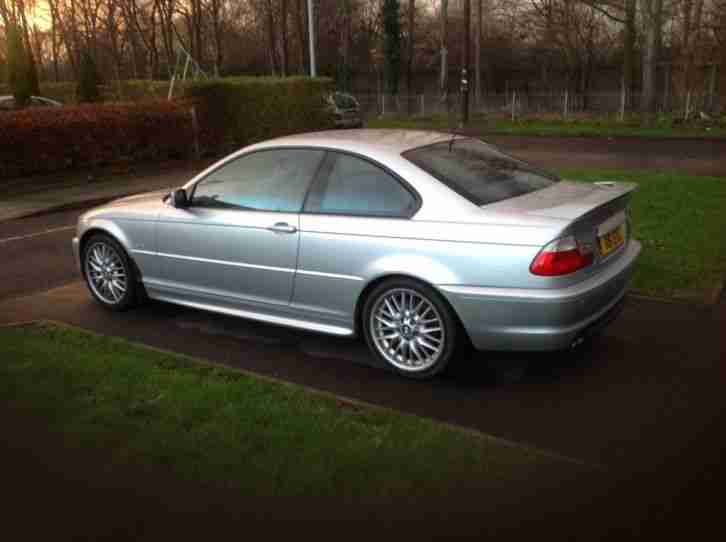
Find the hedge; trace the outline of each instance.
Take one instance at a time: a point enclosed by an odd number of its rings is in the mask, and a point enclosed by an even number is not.
[[[173,101],[157,100],[128,103],[110,103],[34,108],[11,112],[0,112],[0,178],[5,178],[125,163],[190,157],[199,152],[217,154],[268,138],[300,132],[313,131],[332,127],[332,117],[323,104],[323,94],[332,88],[332,79],[249,77],[211,80],[182,86],[185,97]],[[132,88],[147,96],[154,93],[168,92],[168,82],[132,81],[121,87],[121,91],[129,93]],[[70,83],[55,83],[54,91],[70,91]]]
[[[102,101],[107,102],[158,99],[167,98],[170,82],[162,80],[124,80],[122,81],[110,81],[99,86]],[[54,99],[66,104],[75,104],[77,100],[76,91],[78,83],[71,81],[45,82],[40,84],[40,92],[41,96]],[[184,86],[189,83],[181,82],[176,82],[174,92],[174,96],[179,96],[183,91]],[[10,88],[4,84],[0,84],[0,95],[12,94]]]
[[[0,114],[0,178],[55,172],[64,169],[74,169],[191,156],[194,150],[194,131],[188,104],[177,102],[157,101],[134,104],[130,103],[80,105],[59,107],[32,108]]]
[[[241,77],[210,80],[187,85],[183,92],[196,107],[200,127],[202,144],[206,148],[217,148],[226,150],[270,138],[295,133],[333,128],[333,120],[330,112],[324,107],[323,95],[333,89],[333,80],[325,78],[292,77],[283,79],[270,77]]]

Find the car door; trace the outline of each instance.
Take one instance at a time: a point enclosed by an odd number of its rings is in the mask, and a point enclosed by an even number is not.
[[[290,303],[299,245],[299,214],[311,181],[324,156],[324,151],[308,149],[281,148],[253,152],[226,163],[195,184],[190,191],[190,205],[184,208],[166,207],[160,215],[157,230],[157,244],[164,287],[183,294],[234,305],[266,304],[285,305]]]
[[[308,196],[303,213],[300,218],[300,253],[294,287],[293,306],[313,311],[350,322],[357,298],[365,284],[365,275],[371,264],[384,256],[396,253],[396,246],[410,243],[399,235],[403,220],[408,220],[419,208],[419,196],[396,176],[380,165],[357,155],[330,151]]]

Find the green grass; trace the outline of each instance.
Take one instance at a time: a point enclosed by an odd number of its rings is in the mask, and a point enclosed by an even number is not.
[[[479,115],[473,115],[468,129],[474,132],[484,134],[500,134],[546,136],[588,136],[597,137],[620,136],[655,137],[726,137],[726,122],[722,121],[709,126],[697,123],[677,124],[670,115],[659,118],[655,125],[650,127],[641,126],[638,117],[631,117],[622,122],[613,117],[560,119],[556,117],[546,118],[525,118],[514,121],[508,118]],[[365,125],[370,128],[388,128],[449,130],[457,127],[458,117],[450,117],[442,114],[413,117],[388,116],[383,118],[371,118]]]
[[[643,242],[643,251],[637,263],[632,286],[638,291],[649,295],[683,297],[705,300],[714,294],[726,275],[726,178],[688,175],[672,172],[576,169],[568,169],[557,172],[567,179],[588,181],[617,180],[637,182],[639,186],[632,199],[633,236]]]
[[[466,487],[486,488],[512,482],[575,473],[585,468],[428,420],[381,409],[351,404],[289,384],[272,382],[243,373],[78,330],[47,324],[0,328],[0,402],[17,416],[43,421],[51,433],[61,435],[65,443],[83,450],[97,448],[107,465],[163,472],[185,480],[239,489],[257,495],[389,496],[423,494],[435,495]]]

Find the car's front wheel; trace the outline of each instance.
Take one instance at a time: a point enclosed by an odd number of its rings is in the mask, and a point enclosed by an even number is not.
[[[442,296],[432,288],[413,280],[402,278],[386,281],[376,287],[367,298],[363,311],[362,327],[368,345],[372,352],[397,373],[412,378],[428,378],[443,371],[453,356],[459,335],[458,322]]]
[[[88,286],[94,298],[107,308],[119,311],[127,309],[136,303],[139,292],[133,265],[123,248],[116,240],[106,234],[95,234],[85,244],[82,259],[84,275]]]

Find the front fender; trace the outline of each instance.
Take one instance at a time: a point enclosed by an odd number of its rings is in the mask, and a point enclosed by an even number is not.
[[[119,225],[110,219],[99,218],[95,218],[85,222],[79,222],[78,237],[80,244],[79,256],[82,251],[82,247],[89,236],[96,232],[104,233],[111,236],[119,242],[129,256],[134,248],[128,235]]]

